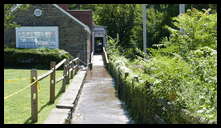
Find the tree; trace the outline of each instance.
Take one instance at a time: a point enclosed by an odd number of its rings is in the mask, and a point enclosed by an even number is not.
[[[96,24],[99,25],[107,26],[108,33],[111,37],[116,38],[118,33],[119,35],[120,43],[119,41],[120,46],[134,48],[132,47],[137,47],[142,50],[143,37],[142,30],[143,32],[142,21],[142,11],[141,4],[81,4],[80,9],[89,9],[93,10],[93,19]],[[179,4],[147,4],[147,37],[148,47],[152,47],[153,44],[159,44],[164,37],[169,37],[171,33],[165,26],[169,26],[175,28],[177,27],[172,24],[173,18],[179,15]],[[196,8],[200,10],[204,9],[212,8],[212,12],[216,12],[217,4],[186,4],[186,10],[190,8]]]
[[[96,24],[101,25],[107,26],[108,31],[108,35],[109,35],[114,38],[118,37],[117,36],[118,33],[119,35],[119,45],[123,46],[124,47],[134,47],[134,43],[132,41],[131,43],[130,37],[132,33],[132,29],[134,25],[134,20],[136,16],[135,14],[137,10],[136,9],[136,5],[134,4],[107,4],[109,5],[103,4],[101,4],[96,6],[95,17],[94,15],[95,22]]]
[[[179,11],[178,10],[178,5],[170,4],[148,4],[147,7],[147,42],[148,42],[147,46],[151,48],[152,44],[158,44],[165,36],[169,37],[170,33],[169,32],[166,28],[163,27],[166,25],[171,25],[172,20],[171,18],[178,15]],[[138,48],[142,49],[143,46],[142,45],[143,40],[142,35],[143,28],[142,27],[142,11],[141,5],[137,5],[138,7],[136,15],[135,23],[136,23],[134,27],[133,28],[133,35],[131,39],[135,42],[136,42]]]
[[[27,8],[31,5],[27,4],[20,5],[16,4],[4,4],[4,28],[12,28],[18,26],[17,24],[13,22],[14,16],[15,18],[13,11],[15,8],[22,10],[28,9]]]
[[[169,26],[175,28],[177,27],[172,24],[173,20],[172,18],[178,16],[179,14],[179,5],[177,4],[148,4],[147,7],[147,38],[148,46],[152,48],[153,44],[159,44],[164,37],[170,38],[169,37],[171,33],[165,26]],[[142,46],[143,40],[142,33],[143,29],[142,24],[142,10],[141,5],[137,5],[135,20],[135,23],[133,28],[132,31],[131,41],[136,43],[136,45],[139,49],[143,49],[143,44]],[[191,8],[195,8],[199,10],[211,8],[213,10],[209,13],[216,13],[216,4],[187,4],[186,6],[186,10]]]
[[[71,10],[89,10],[87,9],[94,11],[96,10],[96,5],[98,4],[69,4],[68,8]]]

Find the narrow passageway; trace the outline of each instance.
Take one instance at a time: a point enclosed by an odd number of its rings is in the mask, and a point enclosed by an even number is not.
[[[104,66],[102,55],[94,55],[93,60],[93,70],[89,71],[86,77],[86,80],[83,86],[78,103],[75,110],[72,114],[72,124],[124,124],[133,122],[129,119],[129,118],[126,111],[122,108],[121,103],[117,96],[117,92],[114,87],[114,83],[115,84],[113,79],[107,71]]]

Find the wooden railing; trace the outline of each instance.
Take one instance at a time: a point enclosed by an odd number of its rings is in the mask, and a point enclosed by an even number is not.
[[[92,66],[93,56],[94,52],[91,52],[90,59],[89,67],[91,71],[93,66],[93,64]]]
[[[51,69],[46,73],[39,76],[37,76],[37,70],[33,69],[31,71],[31,85],[30,83],[31,89],[31,116],[32,122],[36,122],[38,119],[38,91],[39,81],[43,80],[45,78],[50,75],[50,96],[49,103],[54,103],[55,99],[55,84],[63,80],[62,87],[62,92],[65,92],[66,85],[70,83],[70,79],[72,79],[74,75],[75,74],[76,74],[79,69],[79,65],[80,59],[78,58],[74,58],[76,59],[70,60],[64,59],[61,61],[56,65],[56,62],[51,62],[50,67]],[[56,79],[56,70],[63,65],[63,73],[62,77]]]
[[[108,66],[109,62],[105,48],[104,46],[103,49],[103,55],[105,64]]]

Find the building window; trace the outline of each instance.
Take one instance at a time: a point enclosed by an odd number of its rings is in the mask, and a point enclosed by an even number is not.
[[[34,15],[37,16],[37,17],[42,15],[42,10],[40,9],[35,9],[34,11]]]
[[[17,27],[16,30],[16,47],[19,48],[58,48],[58,27],[56,26],[52,27]]]

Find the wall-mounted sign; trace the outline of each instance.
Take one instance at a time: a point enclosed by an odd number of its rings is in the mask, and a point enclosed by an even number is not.
[[[58,45],[59,47],[58,28],[57,26],[23,26],[21,27],[17,27],[16,30],[16,47],[19,48],[59,48]]]
[[[37,16],[41,16],[42,14],[42,10],[40,9],[35,9],[34,11],[34,15]]]

